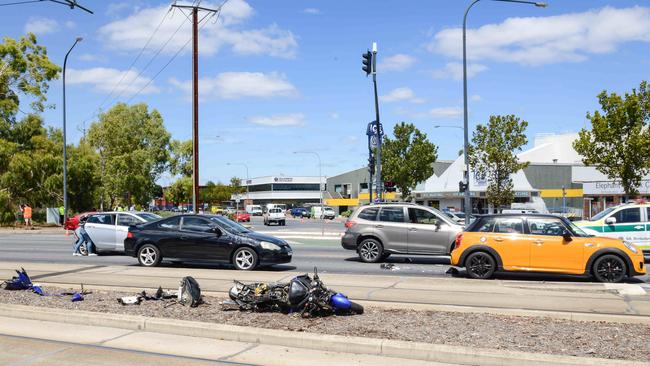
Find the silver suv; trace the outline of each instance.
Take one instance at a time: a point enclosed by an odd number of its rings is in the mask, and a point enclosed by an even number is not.
[[[441,212],[433,208],[409,203],[381,203],[358,207],[345,224],[347,229],[342,239],[343,248],[356,251],[363,262],[373,263],[382,261],[392,254],[423,255],[449,255],[457,234],[463,230],[463,226],[458,224]]]

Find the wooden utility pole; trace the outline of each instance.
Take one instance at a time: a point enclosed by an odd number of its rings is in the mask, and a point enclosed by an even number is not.
[[[192,117],[193,165],[193,191],[192,200],[194,213],[198,213],[199,199],[199,133],[198,116],[199,108],[198,85],[198,11],[201,10],[213,13],[219,12],[222,8],[214,9],[210,9],[198,6],[182,5],[174,5],[172,7],[183,9],[191,9],[192,15],[193,52],[192,67],[192,79],[193,83],[192,90],[193,104]]]

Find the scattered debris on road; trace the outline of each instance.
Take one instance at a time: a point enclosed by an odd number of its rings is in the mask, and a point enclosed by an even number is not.
[[[187,276],[180,280],[179,290],[164,290],[160,286],[153,296],[148,295],[145,290],[134,296],[125,296],[117,298],[118,303],[122,305],[140,305],[142,301],[149,301],[172,300],[174,302],[168,302],[167,306],[175,304],[188,305],[191,307],[196,307],[203,303],[200,287],[197,281],[192,276]]]
[[[380,266],[381,269],[396,271],[396,270],[400,270],[400,268],[394,264],[392,263],[382,263]]]

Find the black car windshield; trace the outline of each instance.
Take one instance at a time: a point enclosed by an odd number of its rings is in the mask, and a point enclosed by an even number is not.
[[[251,231],[245,227],[229,219],[222,216],[211,216],[210,219],[218,224],[222,228],[230,232],[235,233],[247,233]]]
[[[143,219],[147,222],[149,222],[157,220],[163,217],[160,216],[155,214],[149,213],[138,213],[137,216]]]

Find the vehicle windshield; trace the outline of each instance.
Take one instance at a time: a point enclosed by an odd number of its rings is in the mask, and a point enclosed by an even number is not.
[[[589,220],[591,221],[595,221],[599,220],[603,218],[615,210],[615,207],[611,207],[607,209],[594,216]]]
[[[222,216],[211,216],[210,219],[218,224],[222,228],[232,233],[248,233],[252,231],[243,226],[233,221]]]
[[[160,216],[155,214],[149,213],[138,213],[137,216],[143,219],[147,222],[151,222],[163,218]]]
[[[453,215],[457,216],[459,218],[464,219],[465,217],[465,213],[463,212],[454,212]]]
[[[594,235],[590,235],[585,232],[571,221],[565,218],[563,218],[563,222],[568,226],[574,235],[581,237],[591,237]]]

